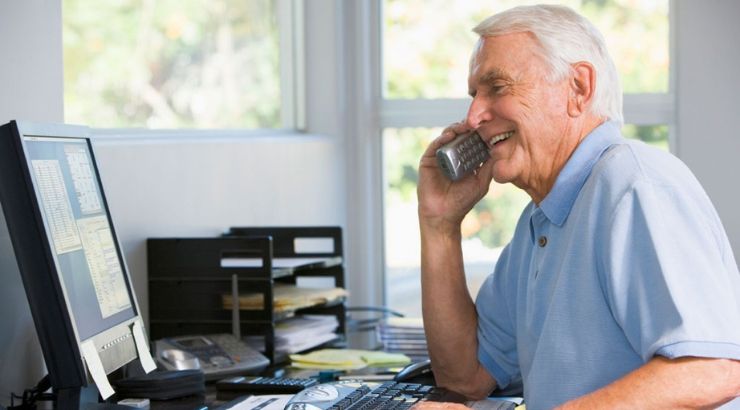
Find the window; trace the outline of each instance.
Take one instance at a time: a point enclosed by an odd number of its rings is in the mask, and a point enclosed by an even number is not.
[[[296,125],[290,117],[292,104],[290,93],[292,79],[280,74],[283,65],[292,66],[291,53],[281,53],[286,46],[284,30],[289,30],[292,24],[279,24],[284,15],[291,16],[291,10],[284,12],[286,0],[202,0],[186,1],[122,0],[97,2],[95,7],[82,0],[64,0],[63,7],[64,92],[65,121],[107,128],[273,128]]]
[[[416,197],[417,164],[424,147],[448,124],[464,117],[470,99],[466,96],[469,55],[478,36],[470,30],[479,22],[491,14],[518,5],[542,2],[512,0],[451,2],[443,0],[383,0],[381,14],[382,92],[380,122],[382,141],[384,192],[385,297],[388,307],[412,315],[420,315],[419,262],[420,252]],[[639,139],[668,150],[673,108],[670,81],[668,0],[637,2],[626,0],[574,0],[558,2],[573,8],[586,16],[602,31],[620,74],[625,94],[625,136]],[[469,289],[474,297],[483,280],[492,270],[502,248],[510,240],[516,222],[529,197],[513,185],[493,185],[488,194],[463,221],[463,245]]]

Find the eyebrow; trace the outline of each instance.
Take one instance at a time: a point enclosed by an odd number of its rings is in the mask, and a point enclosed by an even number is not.
[[[480,84],[486,84],[490,85],[498,80],[504,80],[508,81],[512,79],[512,78],[508,73],[503,70],[499,68],[492,68],[480,77],[477,83]],[[468,92],[472,96],[474,93],[472,89]]]
[[[498,68],[493,68],[480,77],[479,83],[490,83],[500,79],[506,80],[510,80],[511,76],[503,70]]]

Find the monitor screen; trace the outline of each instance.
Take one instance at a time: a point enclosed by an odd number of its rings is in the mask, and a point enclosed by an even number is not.
[[[150,355],[137,303],[109,211],[87,128],[76,126],[13,122],[0,126],[0,198],[19,270],[22,279],[52,385],[57,391],[72,392],[56,395],[68,401],[76,400],[80,388],[87,385],[89,375],[104,398],[114,393],[105,375],[138,358],[147,373],[155,367]]]
[[[101,195],[100,183],[96,174],[87,140],[83,138],[52,138],[27,135],[23,137],[34,186],[58,269],[61,276],[67,301],[73,314],[79,338],[84,340],[114,325],[134,317],[135,313],[120,257],[109,219]]]

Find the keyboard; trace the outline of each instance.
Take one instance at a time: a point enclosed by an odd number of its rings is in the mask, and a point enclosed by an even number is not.
[[[286,406],[284,410],[348,410],[395,409],[400,410],[409,409],[418,402],[423,400],[465,403],[465,397],[444,389],[426,385],[408,383],[388,382],[384,383],[348,380],[321,384],[310,387],[296,394]]]

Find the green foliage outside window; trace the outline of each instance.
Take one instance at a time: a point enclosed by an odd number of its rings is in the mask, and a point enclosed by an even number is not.
[[[405,128],[403,129],[386,129],[384,136],[384,152],[386,160],[386,210],[404,203],[412,203],[416,201],[416,189],[418,181],[418,165],[421,155],[433,138],[440,134],[441,129],[417,128]],[[493,248],[505,245],[511,237],[520,212],[529,201],[529,197],[522,191],[510,184],[498,184],[493,182],[487,196],[474,207],[463,222],[463,234],[465,238],[477,237],[485,246]]]
[[[632,124],[626,124],[622,129],[623,135],[628,138],[640,140],[664,150],[669,151],[668,134],[668,127],[664,125],[644,125],[640,126]]]
[[[103,127],[199,128],[243,128],[276,127],[280,125],[279,45],[273,0],[196,0],[184,1],[162,0],[105,0],[93,3],[81,0],[64,0],[63,5],[64,92],[65,121]]]
[[[390,98],[453,98],[467,96],[466,81],[470,54],[477,37],[471,29],[488,16],[515,6],[544,3],[540,0],[493,0],[453,2],[446,0],[384,0],[384,29],[383,66],[385,82],[385,97]],[[659,93],[668,91],[669,56],[668,37],[668,0],[563,0],[555,3],[571,7],[591,20],[602,33],[619,72],[625,93]]]

